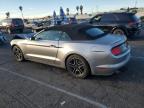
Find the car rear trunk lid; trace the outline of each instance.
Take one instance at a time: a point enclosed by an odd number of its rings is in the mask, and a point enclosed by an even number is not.
[[[126,37],[123,35],[119,35],[107,34],[107,35],[97,39],[94,41],[98,44],[105,45],[110,45],[114,46],[124,43],[126,41]]]

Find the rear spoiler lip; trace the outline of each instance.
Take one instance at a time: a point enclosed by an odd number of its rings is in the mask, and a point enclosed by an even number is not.
[[[120,35],[121,39],[112,43],[112,47],[115,47],[120,45],[126,42],[127,42],[127,37],[123,35],[124,36],[121,36]]]

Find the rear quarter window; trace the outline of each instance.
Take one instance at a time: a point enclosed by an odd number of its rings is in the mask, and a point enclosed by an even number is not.
[[[136,15],[132,14],[117,14],[115,15],[118,21],[126,21],[124,22],[131,21],[139,21],[140,20]]]
[[[101,19],[101,22],[112,22],[116,21],[116,17],[112,14],[104,14]]]
[[[130,19],[129,15],[125,14],[115,14],[116,17],[118,21],[129,21]]]
[[[105,33],[101,30],[97,28],[91,28],[87,30],[86,29],[86,34],[90,36],[90,37],[94,37],[95,38],[100,35],[104,34]]]
[[[23,25],[23,21],[20,19],[14,19],[12,20],[13,24]]]

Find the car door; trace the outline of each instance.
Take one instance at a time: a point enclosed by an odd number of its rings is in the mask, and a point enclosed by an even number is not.
[[[28,59],[35,61],[36,61],[47,64],[54,64],[54,62],[55,62],[58,51],[58,48],[59,44],[58,46],[59,41],[60,33],[59,31],[49,30],[47,31],[43,31],[36,35],[30,40],[29,39],[26,43],[26,50],[25,55],[27,58]]]

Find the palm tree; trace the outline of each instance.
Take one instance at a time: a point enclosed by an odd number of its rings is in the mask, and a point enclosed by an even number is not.
[[[9,18],[10,17],[10,13],[8,12],[4,13],[6,14],[6,18]]]
[[[66,11],[67,11],[67,15],[69,15],[69,8],[67,8]]]
[[[76,6],[77,14],[78,16],[79,10],[79,6]]]
[[[21,6],[19,6],[19,10],[21,11],[22,17],[24,20],[23,14],[22,10],[23,12],[23,7]]]
[[[82,5],[80,6],[81,16],[83,13],[83,6]]]

